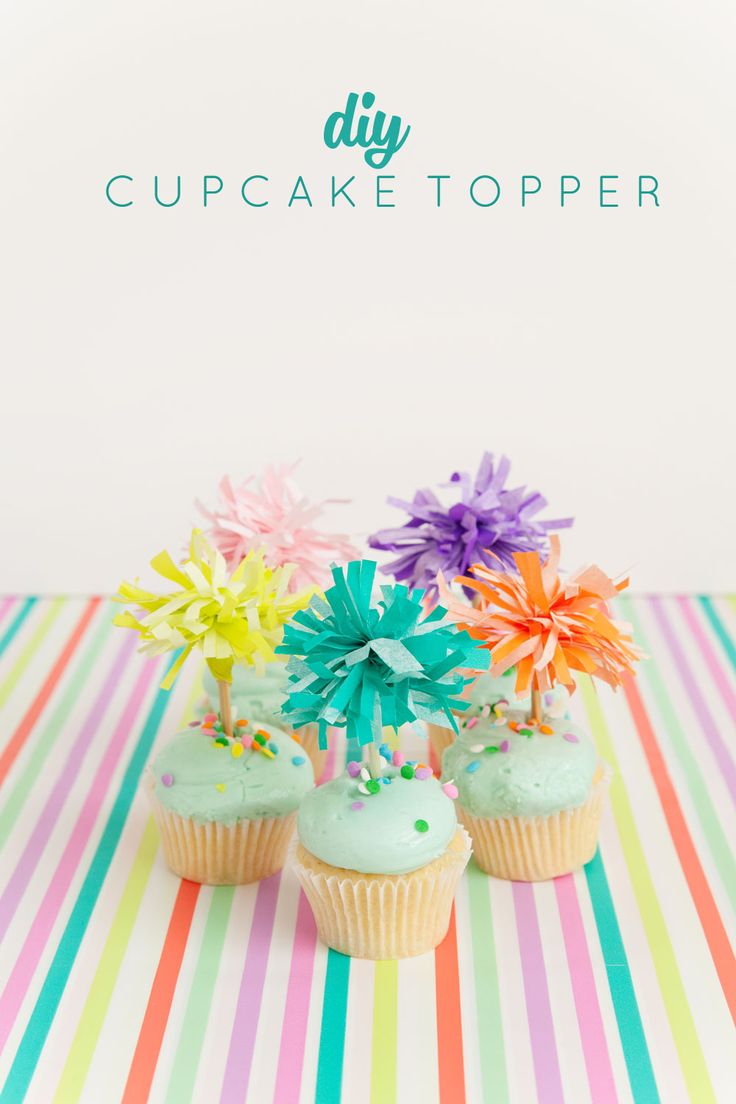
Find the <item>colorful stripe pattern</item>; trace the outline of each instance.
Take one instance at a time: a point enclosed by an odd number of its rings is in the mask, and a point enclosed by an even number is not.
[[[487,879],[472,863],[458,893],[449,938],[435,954],[407,962],[355,963],[319,944],[309,908],[289,871],[253,887],[199,887],[173,878],[164,868],[140,781],[154,745],[186,721],[199,694],[197,671],[188,668],[171,694],[158,689],[164,665],[142,661],[122,635],[110,631],[111,606],[102,599],[0,598],[0,1038],[0,1102],[157,1101],[389,1104],[415,1100],[442,1104],[587,1101],[596,1103],[730,1100],[736,1071],[733,1030],[736,1013],[736,861],[736,603],[732,598],[684,596],[620,599],[618,607],[649,656],[638,677],[616,696],[582,681],[572,709],[614,771],[599,852],[585,870],[546,885],[512,885]],[[357,753],[338,740],[328,762],[328,776]],[[415,733],[405,734],[408,749],[427,755]]]

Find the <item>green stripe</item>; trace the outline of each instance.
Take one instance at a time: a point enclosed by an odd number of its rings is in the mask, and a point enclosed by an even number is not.
[[[509,1098],[499,986],[489,884],[490,880],[471,859],[467,872],[475,986],[476,1011],[483,1098],[484,1104],[506,1104]]]
[[[6,630],[0,639],[0,655],[2,655],[6,649],[11,643],[27,618],[37,603],[38,599],[34,596],[25,599],[23,603]]]
[[[109,934],[82,1012],[54,1099],[55,1104],[72,1104],[80,1098],[113,992],[157,850],[158,838],[153,818],[149,818],[124,891],[112,923]]]
[[[699,596],[699,601],[719,641],[727,655],[732,666],[736,671],[736,647],[729,633],[720,618],[714,607],[711,597],[707,596]]]
[[[8,698],[52,626],[59,615],[66,601],[62,596],[51,601],[42,620],[25,646],[8,674],[0,686],[0,709],[4,706]]]
[[[37,778],[43,768],[44,762],[52,751],[67,720],[113,627],[110,616],[103,616],[57,706],[32,746],[28,760],[9,795],[6,803],[0,813],[0,848],[4,845]]]
[[[397,1104],[397,1044],[398,1012],[398,961],[379,961],[375,962],[370,1096],[371,1104]]]
[[[600,851],[584,868],[592,907],[607,975],[610,992],[633,1098],[636,1104],[659,1104],[659,1096],[627,958]]]
[[[589,677],[583,676],[578,681],[600,756],[614,768],[614,774],[611,786],[611,801],[619,835],[653,961],[673,1037],[689,1094],[693,1104],[717,1104],[668,931],[642,849],[628,795],[625,789],[614,748],[598,698]]]
[[[222,886],[213,888],[212,896],[195,971],[165,1099],[172,1104],[184,1104],[192,1099],[195,1082],[223,947],[235,891],[234,886]]]
[[[655,662],[651,660],[642,664],[642,671],[650,687],[683,770],[684,780],[695,808],[725,889],[733,907],[736,911],[736,858],[727,840],[715,811],[711,797],[692,749],[692,742],[687,738],[661,675]],[[653,655],[652,649],[643,631],[639,617],[631,600],[621,598],[620,605],[635,631],[637,641],[649,655]]]
[[[342,1097],[342,1080],[344,1056],[346,1020],[350,965],[350,958],[329,948],[326,971],[315,1098],[315,1104],[340,1104]]]

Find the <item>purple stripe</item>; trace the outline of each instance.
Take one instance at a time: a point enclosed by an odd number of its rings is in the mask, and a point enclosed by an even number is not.
[[[15,596],[5,596],[0,602],[0,624],[4,620],[5,616],[17,600]]]
[[[689,598],[680,595],[677,600],[690,630],[694,638],[727,707],[733,721],[736,722],[736,696],[728,676],[720,663],[715,651],[712,647]]]
[[[317,938],[315,923],[311,909],[304,894],[300,892],[290,971],[284,1015],[273,1104],[298,1104],[300,1094]]]
[[[247,1094],[255,1043],[256,1029],[258,1024],[281,877],[280,872],[261,882],[258,887],[253,917],[233,1025],[220,1099],[222,1104],[243,1104]]]
[[[564,1104],[564,1099],[550,1004],[546,972],[537,917],[533,884],[514,882],[512,887],[521,959],[523,980],[538,1100],[542,1104]]]
[[[109,740],[107,749],[52,879],[34,919],[15,965],[0,999],[0,1051],[3,1050],[37,967],[93,830],[119,760],[123,753],[138,711],[158,667],[153,663],[145,663],[119,722]]]
[[[101,689],[68,755],[61,772],[50,794],[31,835],[0,900],[0,942],[3,939],[44,850],[51,837],[69,792],[103,718],[111,697],[136,646],[136,640],[131,633],[129,638],[124,639]]]
[[[691,672],[676,635],[673,631],[664,610],[661,598],[650,595],[649,601],[660,630],[668,645],[682,683],[692,704],[696,716],[719,767],[732,799],[736,805],[736,766],[731,757],[717,725],[709,711],[699,687]]]

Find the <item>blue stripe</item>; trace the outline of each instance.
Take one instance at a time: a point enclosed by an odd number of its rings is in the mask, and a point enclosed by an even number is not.
[[[736,647],[729,633],[717,613],[712,603],[712,599],[707,596],[699,596],[699,601],[714,631],[727,655],[734,670],[736,670]]]
[[[584,868],[607,974],[609,986],[633,1098],[637,1104],[656,1104],[660,1101],[628,963],[600,851]]]
[[[131,757],[100,840],[49,969],[18,1049],[0,1098],[4,1104],[17,1104],[24,1099],[66,986],[83,938],[119,841],[137,789],[139,781],[171,694],[159,689]],[[167,671],[178,658],[175,652],[167,666]]]
[[[346,1018],[350,965],[349,957],[330,949],[328,955],[323,1004],[315,1098],[315,1104],[340,1104],[342,1097],[342,1081],[345,1041]]]
[[[3,635],[0,639],[0,656],[5,651],[38,601],[36,595],[25,599],[21,607]]]

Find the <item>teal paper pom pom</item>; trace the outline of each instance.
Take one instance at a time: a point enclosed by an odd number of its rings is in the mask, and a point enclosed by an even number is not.
[[[469,635],[444,622],[445,610],[438,606],[425,618],[422,603],[423,591],[398,584],[381,586],[381,600],[371,601],[377,564],[365,559],[332,569],[333,583],[323,598],[316,597],[285,626],[283,642],[275,651],[292,657],[287,666],[290,678],[288,698],[281,710],[295,728],[318,722],[320,747],[327,747],[327,726],[343,727],[362,744],[380,740],[383,725],[397,727],[417,719],[451,726],[457,732],[452,710],[467,707],[459,696],[467,681],[457,668],[480,670],[487,668],[490,656]]]

